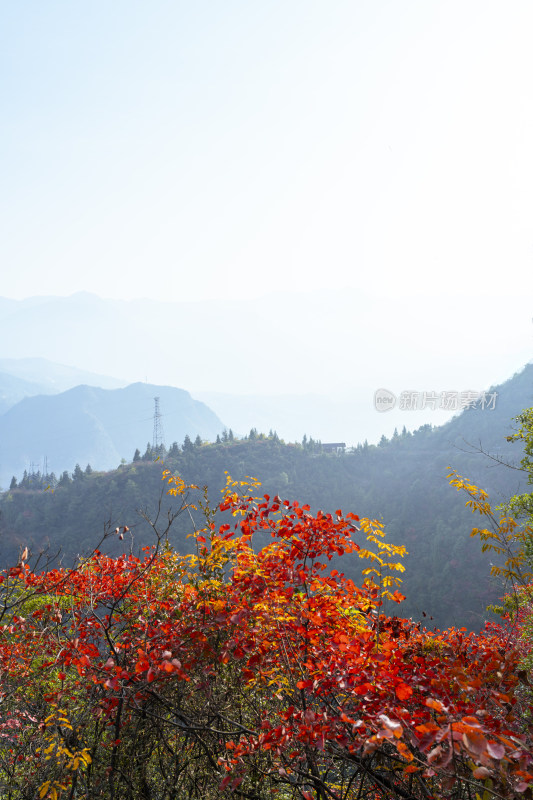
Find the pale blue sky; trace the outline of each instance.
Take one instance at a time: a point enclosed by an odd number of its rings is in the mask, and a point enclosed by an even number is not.
[[[406,331],[405,358],[410,361],[409,338],[419,338],[412,359],[446,357],[446,363],[485,351],[497,353],[494,375],[475,373],[473,389],[507,377],[531,357],[533,218],[532,0],[227,0],[216,2],[28,0],[0,3],[1,296],[13,298],[87,290],[108,298],[182,300],[257,298],[271,292],[351,288],[361,292],[367,317],[375,322],[369,338],[370,359],[383,359],[385,376],[390,342]],[[415,325],[422,304],[432,330]],[[440,388],[454,387],[454,374],[444,373]],[[349,342],[348,322],[342,319],[341,334]],[[386,298],[387,318],[380,317],[380,300]],[[343,346],[332,327],[331,346]],[[463,314],[469,296],[471,312]]]
[[[533,6],[528,2],[402,0],[243,2],[40,2],[2,4],[1,51],[3,277],[2,295],[16,297],[42,293],[67,294],[82,288],[110,297],[162,296],[171,299],[262,294],[269,278],[293,290],[337,283],[396,291],[421,280],[436,286],[460,278],[463,289],[477,287],[482,276],[488,291],[500,286],[488,274],[505,268],[506,280],[531,264],[533,102],[531,98]]]

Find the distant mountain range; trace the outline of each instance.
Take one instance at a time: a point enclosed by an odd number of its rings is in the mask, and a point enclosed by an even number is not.
[[[153,437],[154,397],[160,397],[160,417],[167,446],[174,441],[181,443],[186,435],[214,440],[224,427],[223,422],[203,403],[193,399],[188,392],[177,388],[137,383],[124,388],[106,389],[93,386],[81,385],[56,394],[28,396],[13,405],[0,416],[0,486],[5,488],[13,475],[19,477],[25,469],[43,470],[46,458],[47,470],[58,475],[65,470],[71,471],[78,462],[83,469],[89,463],[93,469],[105,470],[117,467],[123,458],[130,462],[136,448],[144,449]],[[17,388],[30,390],[32,384],[21,380]]]

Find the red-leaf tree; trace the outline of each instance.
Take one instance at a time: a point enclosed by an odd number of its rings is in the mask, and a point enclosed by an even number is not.
[[[142,555],[111,558],[97,551],[71,568],[32,572],[25,559],[2,576],[0,794],[9,798],[192,798],[309,799],[510,797],[531,795],[531,718],[517,689],[517,654],[503,628],[493,628],[478,636],[461,629],[430,633],[411,621],[383,614],[383,598],[401,601],[396,575],[403,549],[385,543],[380,524],[337,512],[311,514],[310,508],[278,498],[254,497],[255,482],[240,483],[229,480],[221,502],[214,510],[200,493],[194,505],[204,513],[204,527],[195,532],[197,555],[180,557],[162,538]],[[166,474],[170,492],[177,496],[181,512],[198,513],[186,497],[197,490]],[[359,587],[339,571],[346,560],[361,557],[368,563]]]

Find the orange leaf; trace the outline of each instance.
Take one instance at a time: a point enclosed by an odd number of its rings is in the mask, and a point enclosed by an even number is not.
[[[438,712],[442,712],[446,710],[444,705],[438,700],[436,700],[432,698],[428,698],[427,700],[426,698],[425,704],[427,707],[432,708]]]
[[[396,686],[395,689],[396,694],[399,700],[403,701],[409,698],[413,694],[413,690],[408,684],[403,683]]]

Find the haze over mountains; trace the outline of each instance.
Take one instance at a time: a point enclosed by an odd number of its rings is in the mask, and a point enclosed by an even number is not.
[[[40,357],[132,383],[141,381],[181,387],[209,403],[225,423],[246,434],[256,415],[256,425],[266,423],[286,439],[301,439],[304,433],[326,441],[378,441],[382,434],[391,435],[395,427],[413,429],[425,423],[440,424],[452,415],[448,412],[430,411],[376,413],[373,404],[374,392],[382,386],[398,394],[404,390],[486,390],[494,383],[505,380],[531,358],[531,314],[521,314],[526,301],[519,298],[513,309],[504,305],[497,320],[487,320],[479,297],[452,298],[443,291],[439,298],[421,296],[415,312],[407,313],[402,297],[392,299],[350,289],[298,293],[265,283],[265,296],[252,300],[165,302],[150,300],[109,300],[82,291],[68,297],[35,297],[22,300],[0,299],[0,337],[5,344],[4,355],[13,358]],[[483,329],[484,349],[469,354],[468,343],[476,340]],[[514,317],[515,325],[506,325],[506,315]],[[523,330],[517,328],[516,319],[524,318]],[[226,418],[227,409],[241,408]],[[448,317],[442,324],[442,309]]]
[[[82,384],[109,389],[118,388],[126,385],[125,381],[52,362],[43,358],[26,358],[22,359],[0,358],[0,415],[24,398],[42,394],[55,394]]]

